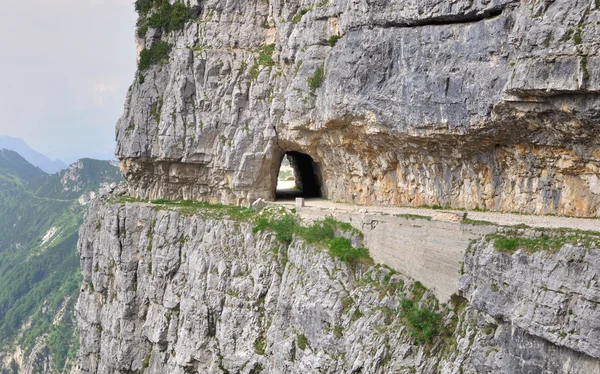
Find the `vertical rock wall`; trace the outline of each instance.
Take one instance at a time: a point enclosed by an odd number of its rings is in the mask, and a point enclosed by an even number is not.
[[[278,167],[284,152],[297,151],[310,155],[320,168],[326,198],[342,201],[386,205],[445,205],[454,207],[591,216],[600,216],[600,181],[598,48],[599,12],[594,3],[568,0],[527,3],[509,1],[440,3],[436,1],[355,2],[344,0],[316,1],[281,1],[195,2],[187,2],[193,16],[181,31],[150,29],[140,41],[140,48],[150,48],[161,40],[172,46],[168,60],[138,72],[117,128],[117,154],[133,195],[153,198],[194,199],[245,204],[258,197],[273,198]]]
[[[79,246],[84,284],[75,310],[82,337],[77,370],[82,373],[207,373],[232,372],[246,373],[415,373],[594,373],[600,369],[598,310],[598,247],[566,246],[556,253],[498,253],[490,242],[481,240],[467,253],[460,296],[454,296],[452,306],[439,305],[432,294],[410,279],[381,266],[350,266],[330,256],[326,249],[308,245],[297,237],[289,245],[278,242],[270,232],[254,232],[251,221],[223,217],[218,209],[191,209],[143,203],[111,203],[99,200],[93,201],[81,231]],[[410,313],[402,304],[409,298],[440,315],[441,326],[430,343],[418,343],[407,320]]]

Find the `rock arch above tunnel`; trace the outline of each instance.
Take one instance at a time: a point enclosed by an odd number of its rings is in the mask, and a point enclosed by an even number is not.
[[[352,3],[330,3],[295,14],[302,4],[294,0],[283,7],[258,0],[242,0],[226,10],[216,4],[208,4],[180,31],[149,34],[138,41],[141,49],[151,50],[159,38],[170,46],[168,58],[139,72],[129,92],[124,114],[117,125],[117,154],[132,195],[146,198],[191,199],[247,205],[257,198],[274,199],[271,171],[287,144],[294,144],[293,150],[309,154],[321,165],[323,197],[344,202],[386,205],[437,205],[458,208],[592,216],[600,216],[600,79],[600,58],[595,43],[600,38],[599,11],[584,3],[569,2],[569,12],[564,12],[566,2],[554,2],[533,11],[525,3],[511,2],[469,4],[467,13],[461,6],[439,7],[414,0],[391,1],[359,11]]]

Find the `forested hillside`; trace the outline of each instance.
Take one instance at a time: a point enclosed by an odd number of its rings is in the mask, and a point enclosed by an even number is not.
[[[78,340],[73,327],[73,309],[80,284],[79,261],[76,252],[78,232],[86,206],[81,196],[93,197],[93,190],[121,179],[118,168],[106,161],[83,159],[56,174],[49,175],[30,164],[13,151],[0,150],[0,364],[0,373],[28,373],[67,372],[76,351]]]

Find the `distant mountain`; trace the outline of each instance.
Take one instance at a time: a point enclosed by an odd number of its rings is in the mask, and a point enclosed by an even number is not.
[[[88,202],[99,188],[122,180],[118,168],[109,162],[87,159],[79,160],[66,169],[50,176],[31,164],[14,151],[0,150],[0,373],[65,373],[70,371],[78,344],[78,339],[73,322],[73,311],[80,285],[79,259],[76,253],[78,231]]]
[[[28,180],[42,177],[48,175],[44,171],[28,162],[20,155],[14,151],[6,149],[0,149],[0,177],[13,178],[21,180]]]
[[[49,174],[53,174],[62,169],[66,169],[67,165],[58,159],[53,161],[51,159],[29,147],[23,139],[0,135],[0,149],[7,149],[15,151],[31,164],[38,167],[45,172]]]

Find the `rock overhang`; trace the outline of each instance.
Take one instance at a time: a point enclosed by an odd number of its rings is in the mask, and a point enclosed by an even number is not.
[[[256,198],[273,198],[273,171],[283,153],[292,150],[308,154],[321,165],[326,198],[356,203],[405,205],[436,204],[453,207],[592,216],[600,215],[600,199],[592,183],[600,168],[598,111],[600,107],[595,75],[599,67],[595,43],[597,10],[591,6],[557,2],[544,7],[508,2],[475,5],[401,2],[377,3],[363,10],[341,0],[310,8],[298,2],[267,5],[245,0],[226,13],[218,4],[206,4],[197,18],[190,21],[183,30],[159,36],[173,45],[168,63],[143,71],[130,90],[128,104],[117,128],[117,155],[121,159],[134,195],[159,198],[186,198],[248,204]],[[141,43],[150,46],[158,36],[150,32]],[[245,12],[251,4],[257,7],[253,13]]]

